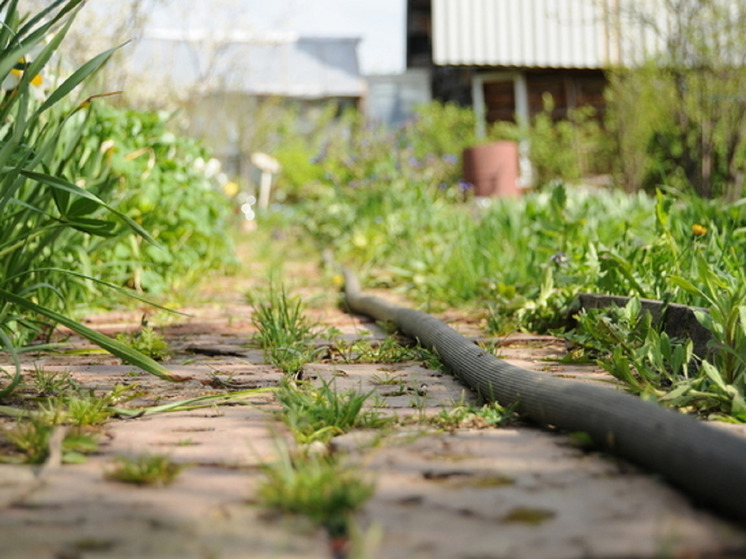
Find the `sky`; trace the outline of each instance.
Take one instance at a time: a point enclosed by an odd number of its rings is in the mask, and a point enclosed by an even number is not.
[[[359,37],[361,41],[358,51],[362,74],[398,73],[404,71],[405,45],[405,0],[202,0],[198,2],[187,2],[183,0],[169,0],[153,14],[150,27],[160,29],[237,29],[259,33],[288,32],[309,36]]]

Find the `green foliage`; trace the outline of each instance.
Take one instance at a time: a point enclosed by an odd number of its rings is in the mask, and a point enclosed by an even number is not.
[[[174,463],[167,455],[153,454],[144,454],[134,457],[121,456],[115,459],[114,465],[106,472],[105,477],[110,480],[139,485],[145,485],[164,486],[172,483],[184,467]]]
[[[684,190],[692,189],[701,196],[737,198],[743,195],[743,161],[746,154],[746,112],[744,108],[742,86],[746,73],[742,54],[746,45],[742,31],[746,20],[746,12],[742,5],[726,0],[703,2],[696,0],[683,0],[664,4],[662,13],[645,12],[662,7],[638,7],[640,11],[633,17],[650,32],[666,38],[664,51],[642,67],[615,72],[609,92],[609,127],[618,143],[623,181],[628,189],[643,187],[652,188],[664,183]]]
[[[98,451],[97,435],[81,427],[90,425],[81,421],[73,421],[74,428],[60,427],[64,424],[70,425],[70,416],[61,410],[48,408],[41,412],[19,416],[13,425],[0,431],[13,450],[8,454],[0,455],[0,462],[35,464],[42,464],[51,456],[56,447],[59,447],[60,459],[65,464],[78,464],[85,461],[85,455]]]
[[[145,243],[133,237],[88,246],[90,265],[111,282],[155,293],[189,285],[209,271],[229,269],[235,262],[231,237],[226,234],[232,223],[230,201],[218,189],[217,175],[206,150],[194,139],[177,136],[168,130],[168,115],[119,109],[103,104],[96,104],[86,124],[84,136],[77,147],[77,162],[72,172],[86,180],[88,188],[111,200],[118,210],[132,219],[150,233],[158,245]]]
[[[516,125],[503,122],[496,123],[490,135],[494,137],[526,142],[533,173],[532,177],[534,186],[540,188],[552,183],[563,181],[573,182],[593,174],[608,173],[610,166],[609,155],[610,145],[604,130],[592,107],[583,107],[571,110],[563,119],[557,119],[554,114],[554,101],[550,94],[545,93],[543,99],[543,111],[534,116],[530,123],[520,123]]]
[[[352,514],[373,495],[374,488],[372,484],[364,480],[354,470],[344,466],[334,457],[316,455],[312,456],[300,454],[293,457],[286,448],[280,448],[279,460],[275,463],[263,465],[263,470],[266,477],[259,487],[258,494],[260,500],[265,506],[289,513],[304,515],[313,522],[325,528],[332,537],[348,536]]]
[[[300,370],[304,365],[312,360],[315,353],[315,348],[313,343],[315,336],[315,327],[305,315],[302,302],[299,298],[289,297],[286,292],[284,286],[278,292],[272,285],[267,294],[267,301],[255,302],[252,317],[252,323],[259,329],[255,336],[264,350],[265,359],[288,373],[294,373]]]
[[[321,202],[307,201],[288,214],[320,248],[329,249],[343,262],[367,273],[367,283],[396,289],[431,310],[453,305],[489,309],[488,324],[492,332],[503,333],[517,329],[543,331],[564,326],[578,291],[631,295],[711,308],[716,302],[701,286],[708,284],[704,270],[718,278],[733,278],[733,285],[741,284],[741,259],[746,243],[746,204],[707,200],[670,189],[659,189],[653,198],[641,192],[631,195],[619,191],[574,188],[558,185],[514,199],[496,199],[484,208],[466,205],[445,194],[422,175],[409,183],[386,181],[374,175],[367,185],[335,190],[335,195]],[[617,361],[629,361],[629,372],[616,371],[638,389],[662,399],[672,388],[697,377],[684,368],[677,342],[653,331],[639,335],[624,353],[619,345]],[[738,399],[730,396],[725,404],[712,404],[724,399],[715,394],[717,382],[692,385],[685,398],[676,392],[668,401],[685,407],[738,414]],[[738,306],[734,300],[716,321],[737,325]],[[659,371],[661,362],[672,361],[675,367],[664,374]],[[732,366],[720,360],[713,368],[725,371]],[[709,394],[701,403],[692,399],[702,393]],[[641,379],[632,358],[637,360],[645,380]],[[725,325],[722,332],[739,332]],[[715,363],[715,356],[708,356],[707,364]],[[711,291],[721,293],[723,287],[713,287]],[[719,344],[716,352],[727,351]]]
[[[658,400],[667,405],[692,410],[701,414],[727,416],[742,420],[746,419],[746,390],[744,390],[743,357],[737,355],[738,346],[720,344],[714,354],[715,365],[693,355],[692,341],[673,340],[653,324],[650,313],[643,313],[638,299],[633,299],[624,307],[584,311],[578,315],[578,329],[568,334],[569,339],[579,343],[596,357],[598,364],[623,383],[634,393]],[[703,314],[700,320],[715,332],[724,332],[722,317],[714,306],[713,315]],[[743,306],[736,305],[732,334],[742,343],[744,334],[744,324],[740,318]]]
[[[172,352],[171,347],[161,334],[153,329],[151,325],[145,325],[136,331],[131,333],[122,333],[117,336],[117,340],[126,345],[157,361],[161,361],[169,356]]]
[[[334,385],[325,381],[317,388],[307,384],[297,384],[284,380],[275,396],[282,405],[282,418],[299,442],[306,444],[316,441],[326,442],[333,437],[357,427],[380,427],[388,422],[377,413],[363,410],[363,406],[370,394],[364,394],[351,390],[341,393],[336,392]]]
[[[578,334],[569,334],[570,338],[590,349],[601,358],[598,363],[616,378],[628,385],[632,391],[642,394],[649,393],[661,396],[670,386],[689,379],[689,370],[692,359],[692,344],[690,340],[684,343],[674,340],[653,325],[650,313],[642,313],[639,299],[634,298],[624,307],[614,307],[607,309],[595,309],[581,312],[578,316]]]
[[[0,346],[12,352],[35,337],[48,335],[54,323],[62,323],[121,358],[163,378],[171,378],[165,369],[146,357],[70,319],[68,311],[100,294],[101,285],[163,289],[217,264],[215,258],[224,259],[229,246],[223,231],[229,208],[193,168],[201,147],[166,134],[162,117],[147,120],[141,114],[132,119],[140,124],[119,130],[100,128],[100,116],[113,114],[91,97],[82,102],[70,100],[70,94],[90,77],[115,53],[113,48],[88,61],[64,79],[52,75],[50,62],[71,24],[81,0],[55,1],[38,13],[21,17],[16,1],[4,3],[3,24],[0,34],[0,79],[6,84],[0,100],[0,239]],[[148,213],[138,212],[140,196],[152,184],[156,176],[159,183],[146,192],[152,198]],[[16,373],[0,394],[7,397],[20,380],[20,369],[14,356]],[[133,147],[132,151],[117,154],[117,146]],[[24,58],[26,66],[20,73],[15,67]]]
[[[315,201],[322,205],[341,195],[361,199],[363,206],[373,184],[395,180],[409,183],[426,181],[441,190],[441,194],[460,199],[464,194],[459,190],[460,158],[462,150],[474,143],[474,116],[471,110],[452,104],[432,103],[419,108],[413,122],[401,128],[372,127],[365,123],[362,115],[349,111],[345,112],[337,122],[333,121],[334,112],[328,110],[311,123],[311,131],[307,122],[297,118],[297,111],[289,111],[277,126],[277,136],[271,151],[284,167],[278,179],[277,200],[283,202]]]
[[[417,108],[414,120],[404,128],[404,145],[412,151],[412,155],[419,160],[429,164],[435,163],[437,159],[449,156],[459,156],[464,148],[472,146],[476,143],[476,122],[473,110],[453,103],[445,103],[433,102]]]
[[[471,405],[460,404],[453,407],[442,410],[436,415],[428,416],[420,420],[440,429],[452,430],[458,428],[491,428],[509,423],[514,417],[514,410],[518,403],[508,407],[502,407],[494,402],[478,407]]]
[[[394,336],[390,336],[381,341],[358,340],[353,342],[337,341],[331,348],[333,354],[339,355],[344,362],[349,363],[398,363],[417,359],[419,355],[417,348],[405,346]]]
[[[62,101],[70,91],[98,69],[114,51],[108,51],[95,58],[49,92],[44,100],[37,99],[39,91],[32,82],[44,69],[72,23],[79,1],[56,2],[26,21],[18,14],[16,1],[6,7],[0,39],[0,80],[6,83],[15,79],[18,83],[2,93],[0,139],[0,220],[2,231],[0,238],[0,325],[3,331],[3,346],[22,344],[44,327],[38,316],[19,306],[8,294],[53,311],[65,311],[67,297],[75,292],[77,282],[57,267],[70,255],[69,247],[81,244],[86,235],[109,237],[123,221],[134,226],[121,216],[118,225],[116,212],[97,196],[79,187],[58,171],[54,156],[62,144],[61,137],[79,132],[78,118],[87,111],[86,103],[66,107]],[[37,54],[18,79],[13,73],[15,65],[33,50]],[[44,36],[52,39],[44,45]]]

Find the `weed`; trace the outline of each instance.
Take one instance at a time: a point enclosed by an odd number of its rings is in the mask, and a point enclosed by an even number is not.
[[[33,419],[21,419],[12,427],[5,431],[5,435],[8,440],[23,456],[23,461],[32,464],[39,464],[44,462],[49,454],[49,444],[52,433],[55,427],[54,423],[31,418]]]
[[[462,402],[450,408],[446,408],[433,415],[424,414],[422,399],[413,400],[413,407],[420,409],[416,422],[432,426],[438,429],[450,431],[461,427],[483,429],[507,424],[514,420],[517,403],[504,407],[494,402],[485,404],[480,407]],[[405,418],[405,422],[410,420]]]
[[[379,395],[383,397],[395,397],[404,395],[411,391],[411,389],[406,382],[401,382],[393,383],[392,388],[388,390],[380,392]]]
[[[418,357],[418,353],[415,348],[405,346],[394,336],[390,336],[379,342],[375,341],[359,340],[350,343],[338,342],[333,348],[342,358],[345,363],[399,363],[416,359]]]
[[[548,509],[521,507],[516,507],[503,516],[499,521],[512,524],[515,523],[533,525],[539,525],[555,517],[557,512]]]
[[[251,320],[258,329],[256,337],[264,351],[265,359],[288,373],[298,372],[304,365],[313,359],[315,352],[313,341],[315,337],[314,326],[303,313],[303,305],[299,298],[289,298],[283,286],[278,293],[272,286],[268,293],[268,302],[254,302],[254,312]]]
[[[746,402],[744,398],[744,376],[733,365],[743,361],[743,357],[734,353],[734,347],[746,348],[739,338],[746,322],[741,323],[741,309],[746,307],[734,302],[731,295],[722,295],[717,304],[729,301],[734,303],[734,309],[727,305],[716,307],[711,315],[700,313],[697,318],[714,333],[717,351],[710,356],[717,365],[693,356],[693,342],[673,340],[665,333],[654,327],[649,313],[642,313],[639,301],[633,298],[624,308],[595,309],[578,314],[578,328],[568,334],[568,338],[582,345],[596,356],[598,364],[627,386],[630,391],[658,400],[667,405],[690,410],[703,414],[726,414],[738,420],[746,420]],[[733,328],[732,336],[726,342],[728,325]]]
[[[93,395],[77,397],[67,399],[64,402],[66,406],[66,414],[69,422],[74,425],[82,426],[100,425],[110,418],[113,413],[111,406],[111,399],[108,397],[100,397]]]
[[[64,463],[82,463],[86,460],[86,455],[97,452],[99,447],[97,437],[92,434],[74,430],[70,433],[66,434],[62,444],[63,452],[63,457],[62,459]]]
[[[173,462],[168,456],[157,454],[144,454],[132,458],[123,456],[116,458],[114,466],[105,473],[107,479],[138,485],[148,485],[163,486],[172,483],[183,467]]]
[[[55,420],[43,415],[18,418],[15,425],[5,430],[5,437],[20,455],[20,461],[32,464],[40,464],[46,461],[50,454],[52,437],[55,430],[60,428]],[[85,459],[85,455],[98,451],[98,444],[95,435],[77,429],[65,431],[61,443],[62,463],[82,463]]]
[[[283,420],[291,430],[298,441],[305,444],[317,441],[326,441],[333,437],[358,427],[381,427],[389,422],[378,413],[363,410],[363,405],[371,393],[364,394],[351,390],[341,393],[336,392],[330,383],[324,381],[321,387],[314,387],[309,384],[297,384],[285,379],[276,393],[276,397],[283,407],[282,414]]]
[[[80,388],[79,384],[72,378],[69,372],[61,372],[57,371],[51,372],[47,372],[42,368],[36,367],[32,376],[33,388],[42,396],[57,396],[65,394],[69,392],[77,392]]]
[[[97,395],[92,391],[85,392],[79,389],[78,393],[48,398],[45,404],[39,406],[38,414],[51,418],[58,424],[67,424],[79,427],[92,426],[102,424],[116,412],[115,406],[120,403],[136,397],[136,385],[116,385],[111,391]]]
[[[416,396],[411,399],[409,403],[410,407],[418,411],[418,417],[422,420],[425,418],[426,398],[418,393]]]
[[[697,286],[680,277],[673,278],[673,282],[688,292],[706,301],[710,313],[697,312],[697,320],[708,329],[713,336],[708,357],[720,372],[724,383],[740,387],[742,396],[746,394],[746,278],[740,269],[735,277],[716,273],[707,263],[700,259],[698,263],[699,272]]]
[[[172,353],[172,349],[163,336],[149,325],[145,325],[136,331],[131,333],[121,333],[117,335],[117,340],[122,343],[147,356],[157,361],[161,361],[165,359]]]
[[[430,350],[420,346],[415,347],[418,359],[426,369],[442,372],[445,372],[447,369],[444,363],[443,363],[436,350]]]
[[[284,512],[303,515],[309,518],[315,523],[325,528],[332,537],[348,536],[351,515],[372,496],[374,489],[372,484],[364,480],[350,468],[342,466],[336,458],[328,456],[312,455],[300,455],[292,456],[286,448],[281,448],[279,459],[276,463],[263,465],[262,469],[266,477],[259,487],[258,496],[263,505]]]
[[[375,374],[371,377],[371,381],[374,385],[381,386],[401,385],[405,383],[401,375],[393,374],[386,372],[383,376]]]
[[[688,378],[688,371],[692,357],[692,343],[679,343],[654,327],[650,313],[642,312],[639,300],[633,297],[625,307],[613,307],[606,309],[591,309],[578,314],[578,329],[569,335],[569,339],[582,344],[600,356],[598,363],[612,375],[623,382],[634,392],[662,395],[664,390],[681,380]]]

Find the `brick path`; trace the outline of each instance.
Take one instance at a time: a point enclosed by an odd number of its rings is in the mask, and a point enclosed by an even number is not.
[[[376,492],[359,516],[368,558],[482,558],[531,559],[699,557],[746,556],[746,533],[729,522],[700,509],[658,479],[616,459],[581,450],[565,435],[524,425],[488,429],[462,428],[442,433],[413,421],[382,438],[375,432],[352,432],[332,440],[332,450],[344,453],[376,482]],[[245,400],[252,405],[234,405],[130,419],[115,419],[107,424],[100,452],[78,466],[50,462],[42,468],[0,464],[0,555],[3,559],[331,557],[326,536],[300,519],[281,517],[256,505],[254,496],[262,463],[273,459],[279,441],[290,439],[270,412],[276,408],[271,394],[260,393]],[[187,309],[194,316],[170,322],[163,330],[177,352],[166,365],[171,371],[194,379],[177,385],[135,372],[112,357],[98,354],[24,355],[25,370],[66,371],[85,386],[104,391],[117,383],[138,381],[145,393],[136,404],[160,403],[220,391],[208,385],[214,374],[249,387],[275,386],[281,376],[251,344],[250,308],[236,295],[228,295],[211,304]],[[400,416],[436,413],[456,402],[471,402],[471,396],[451,377],[416,364],[318,364],[306,366],[305,378],[335,379],[337,389],[375,390],[384,412]],[[106,480],[103,475],[116,455],[164,452],[186,467],[173,484],[162,488],[140,488]],[[602,374],[590,367],[566,367],[550,360],[562,355],[563,345],[550,337],[515,337],[500,350],[519,365],[552,374],[596,380]],[[375,325],[325,306],[317,311],[325,324],[335,326],[348,338],[385,336]],[[91,326],[112,333],[139,323],[140,314],[132,312],[91,317]],[[405,381],[396,391],[372,381],[388,373]],[[70,349],[90,347],[74,336],[68,343]],[[455,326],[473,334],[473,326],[456,320]]]

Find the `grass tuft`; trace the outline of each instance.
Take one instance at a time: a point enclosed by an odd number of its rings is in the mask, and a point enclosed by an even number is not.
[[[313,341],[315,337],[315,325],[304,315],[302,301],[298,298],[288,296],[283,286],[279,292],[272,286],[268,292],[267,301],[255,303],[252,321],[258,329],[256,337],[264,351],[265,359],[288,373],[296,373],[307,363],[313,359],[315,352]]]
[[[115,465],[105,473],[106,479],[143,486],[147,485],[158,486],[164,486],[172,483],[183,468],[183,466],[176,464],[166,455],[154,454],[144,454],[132,458],[122,456],[115,459]]]
[[[342,434],[354,428],[362,427],[377,428],[388,424],[390,420],[381,416],[379,412],[367,411],[362,408],[370,393],[365,394],[352,390],[341,393],[336,392],[330,382],[324,382],[318,388],[306,383],[298,384],[285,380],[275,395],[283,407],[282,414],[283,420],[290,429],[298,442],[305,444],[317,441],[325,442],[337,435]]]
[[[262,469],[266,477],[259,487],[258,494],[261,504],[288,513],[304,515],[317,524],[324,527],[333,538],[348,535],[351,516],[374,492],[373,484],[364,480],[351,469],[343,466],[334,457],[315,455],[310,456],[304,455],[293,456],[284,447],[280,452],[280,458],[276,463],[265,465]]]
[[[170,346],[163,336],[149,325],[146,325],[135,332],[129,333],[121,333],[117,335],[117,340],[122,343],[143,354],[157,361],[161,361],[171,356],[172,350]]]

